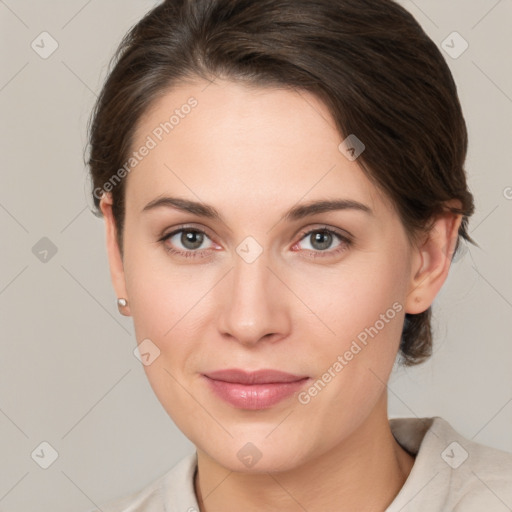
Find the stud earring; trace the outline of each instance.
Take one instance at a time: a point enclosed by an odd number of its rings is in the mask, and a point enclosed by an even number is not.
[[[119,312],[125,316],[126,316],[122,309],[123,308],[127,306],[128,302],[125,298],[118,298],[117,301],[118,308]]]

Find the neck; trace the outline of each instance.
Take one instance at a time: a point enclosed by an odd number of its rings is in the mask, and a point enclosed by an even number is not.
[[[198,469],[195,480],[195,488],[201,512],[233,512],[241,510],[279,510],[283,512],[326,510],[351,511],[355,510],[384,511],[397,495],[412,469],[414,458],[400,447],[392,435],[387,416],[387,398],[385,394],[372,413],[352,434],[330,450],[289,471],[284,472],[256,474],[233,472],[219,465],[204,452],[198,449]]]

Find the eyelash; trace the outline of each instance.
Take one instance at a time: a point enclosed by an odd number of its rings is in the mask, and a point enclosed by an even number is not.
[[[313,229],[308,231],[304,231],[300,233],[299,242],[315,233],[319,233],[330,234],[339,239],[340,245],[334,250],[319,251],[309,250],[311,257],[315,258],[320,257],[331,257],[339,254],[345,251],[351,247],[353,242],[351,238],[325,226]],[[210,238],[206,232],[198,228],[193,227],[181,226],[181,227],[165,235],[157,241],[163,244],[166,251],[171,254],[187,258],[207,257],[207,256],[203,253],[209,249],[181,251],[174,249],[164,243],[178,233],[189,232],[198,233]],[[297,241],[294,246],[298,243]]]

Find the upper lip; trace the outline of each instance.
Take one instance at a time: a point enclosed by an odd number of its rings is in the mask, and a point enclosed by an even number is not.
[[[302,376],[271,369],[264,369],[253,371],[247,371],[240,369],[226,369],[206,373],[205,376],[214,380],[251,385],[252,384],[280,383],[293,382],[309,378],[306,376]]]

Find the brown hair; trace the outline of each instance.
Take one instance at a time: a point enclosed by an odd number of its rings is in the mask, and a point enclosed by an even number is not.
[[[166,0],[148,13],[123,39],[113,61],[114,65],[98,98],[89,127],[90,152],[88,162],[92,176],[95,213],[100,216],[99,203],[104,186],[127,161],[137,123],[154,102],[181,81],[200,78],[209,79],[220,77],[261,86],[271,85],[308,91],[323,101],[329,109],[341,134],[355,134],[367,147],[357,160],[367,176],[392,200],[411,240],[427,230],[432,220],[447,209],[446,201],[457,199],[461,207],[448,209],[463,216],[458,238],[473,242],[467,231],[468,218],[474,211],[473,197],[467,187],[464,165],[467,149],[467,132],[455,84],[448,66],[436,45],[407,11],[392,0]],[[400,347],[403,365],[418,364],[430,356],[432,348],[431,312],[431,308],[418,315],[406,314]],[[123,251],[124,197],[124,179],[111,189],[119,246]]]

